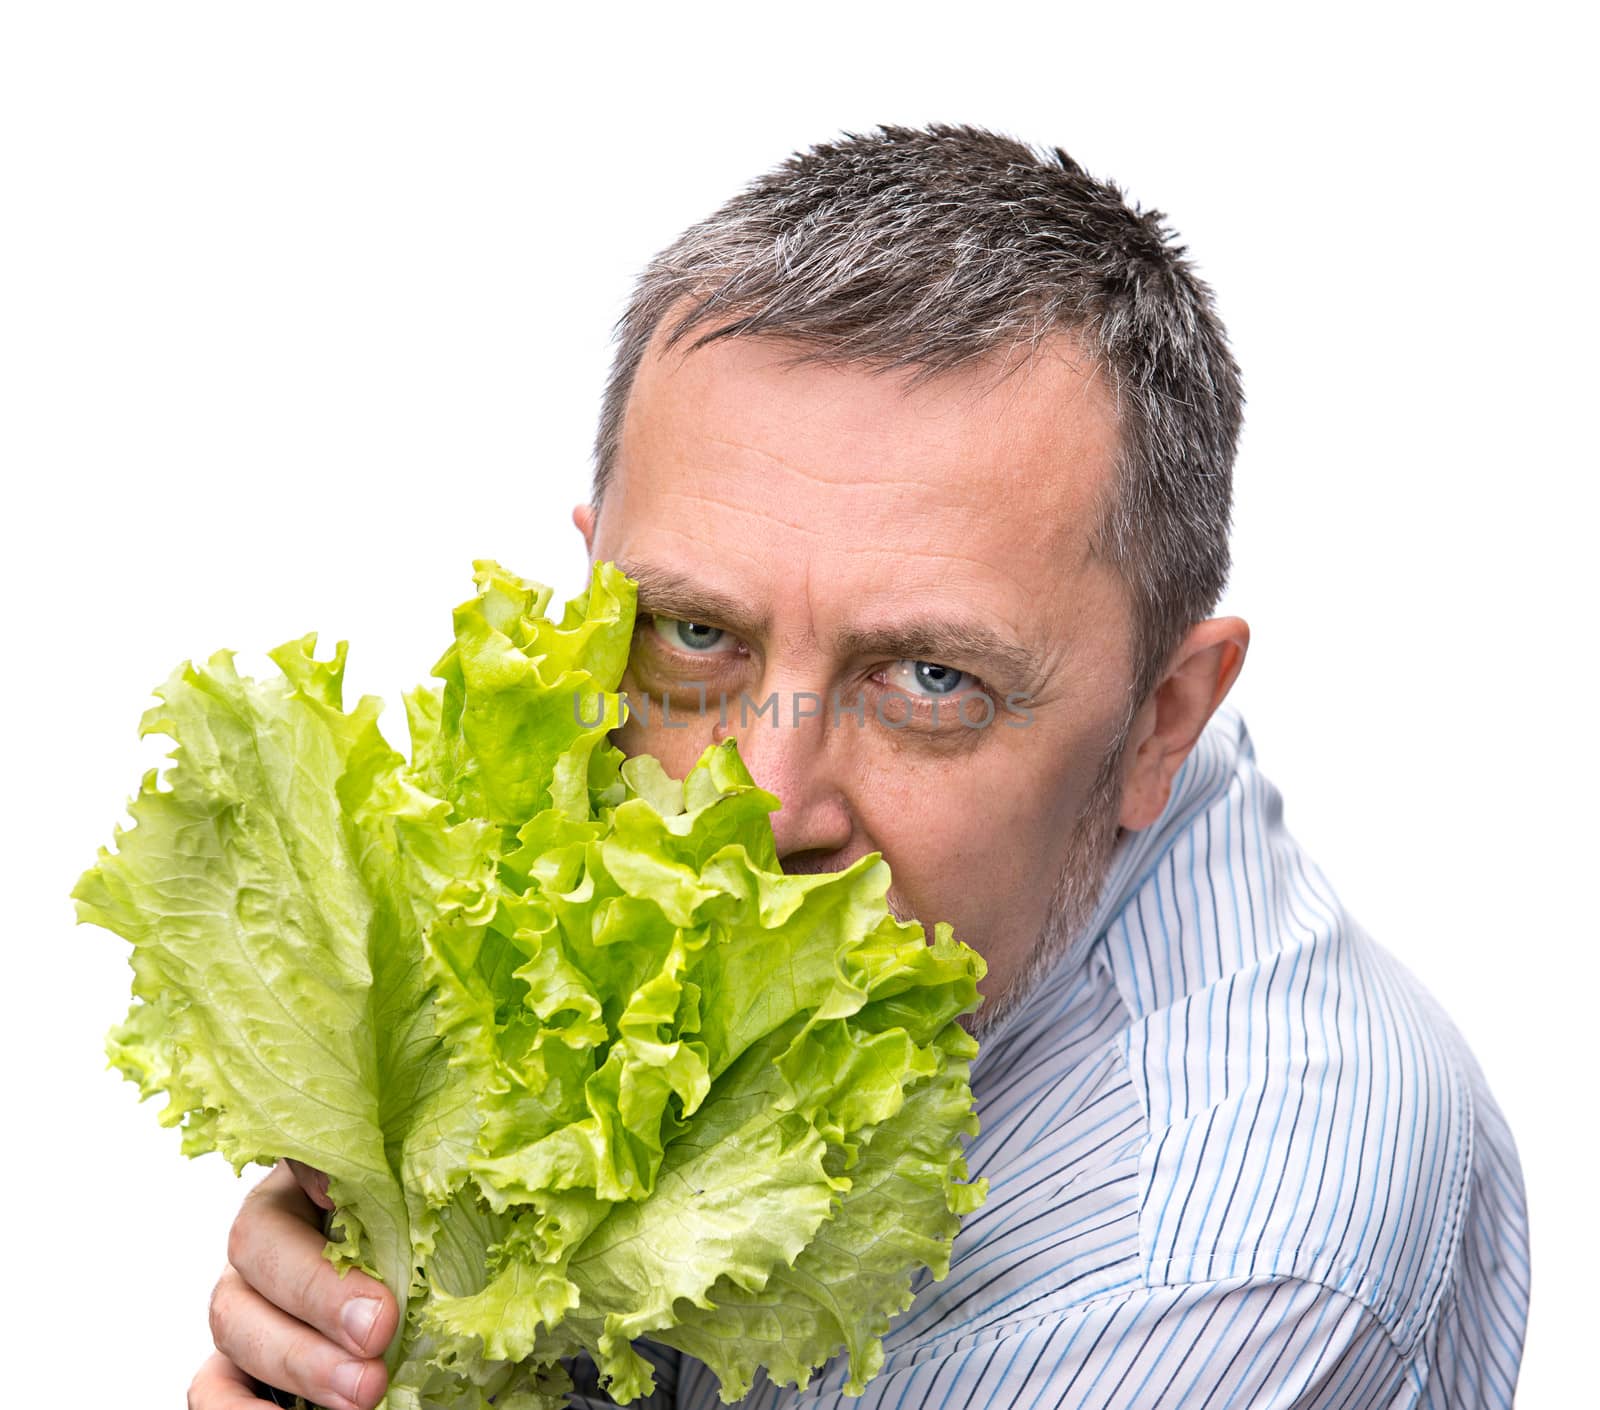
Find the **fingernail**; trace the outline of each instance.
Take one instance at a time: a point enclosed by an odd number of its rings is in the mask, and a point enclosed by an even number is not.
[[[364,1349],[381,1310],[381,1304],[378,1299],[363,1297],[347,1302],[341,1312],[341,1325],[354,1344]]]
[[[334,1391],[348,1402],[357,1403],[361,1382],[366,1369],[364,1362],[350,1361],[341,1364],[335,1368],[331,1376],[331,1385]]]

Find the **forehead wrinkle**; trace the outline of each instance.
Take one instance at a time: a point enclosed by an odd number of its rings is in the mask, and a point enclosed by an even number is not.
[[[664,488],[654,491],[664,498],[686,500],[698,508],[712,503],[720,510],[760,520],[769,525],[775,525],[812,538],[825,538],[824,531],[781,518],[766,509],[754,508],[742,502],[723,486],[718,485],[715,492],[711,489],[693,492]]]

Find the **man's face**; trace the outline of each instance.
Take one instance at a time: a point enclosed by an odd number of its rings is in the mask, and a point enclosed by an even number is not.
[[[1130,606],[1113,572],[1088,552],[1093,505],[1109,484],[1117,434],[1106,386],[1067,339],[1052,340],[1002,380],[998,364],[946,375],[905,396],[903,374],[782,364],[794,345],[763,338],[726,338],[690,354],[658,358],[659,334],[631,390],[616,469],[597,521],[576,510],[593,561],[610,560],[641,582],[637,633],[622,689],[649,705],[612,736],[625,753],[651,753],[680,778],[708,746],[731,735],[755,781],[783,801],[772,819],[778,854],[789,872],[835,871],[876,850],[892,868],[891,909],[926,926],[943,919],[987,960],[986,1008],[1023,972],[1042,935],[1065,939],[1087,919],[1118,832],[1118,788],[1103,768],[1122,722],[1130,664]]]

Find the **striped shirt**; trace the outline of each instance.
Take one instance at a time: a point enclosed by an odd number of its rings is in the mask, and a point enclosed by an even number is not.
[[[945,1280],[919,1279],[917,1299],[886,1334],[884,1367],[859,1399],[844,1395],[842,1357],[827,1364],[804,1392],[758,1380],[742,1404],[757,1410],[904,1410],[924,1406],[1136,1407],[1140,1410],[1511,1406],[1525,1328],[1529,1269],[1525,1200],[1515,1145],[1474,1059],[1452,1024],[1414,977],[1366,934],[1283,824],[1281,794],[1261,773],[1239,710],[1223,706],[1184,762],[1158,822],[1120,838],[1094,917],[1041,986],[984,1042],[972,1074],[982,1131],[969,1148],[971,1174],[989,1178],[988,1203],[963,1221]],[[716,1378],[699,1362],[650,1345],[659,1373],[653,1407],[706,1410],[718,1405]],[[610,1404],[590,1383],[575,1404]]]

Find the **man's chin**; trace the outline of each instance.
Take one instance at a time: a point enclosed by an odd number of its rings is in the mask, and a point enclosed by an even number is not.
[[[985,999],[976,1010],[959,1015],[956,1020],[969,1035],[980,1042],[986,1039],[996,1027],[1016,1005],[1015,1001],[1009,1003],[1003,995],[996,999]],[[1019,994],[1018,1001],[1023,996]]]

